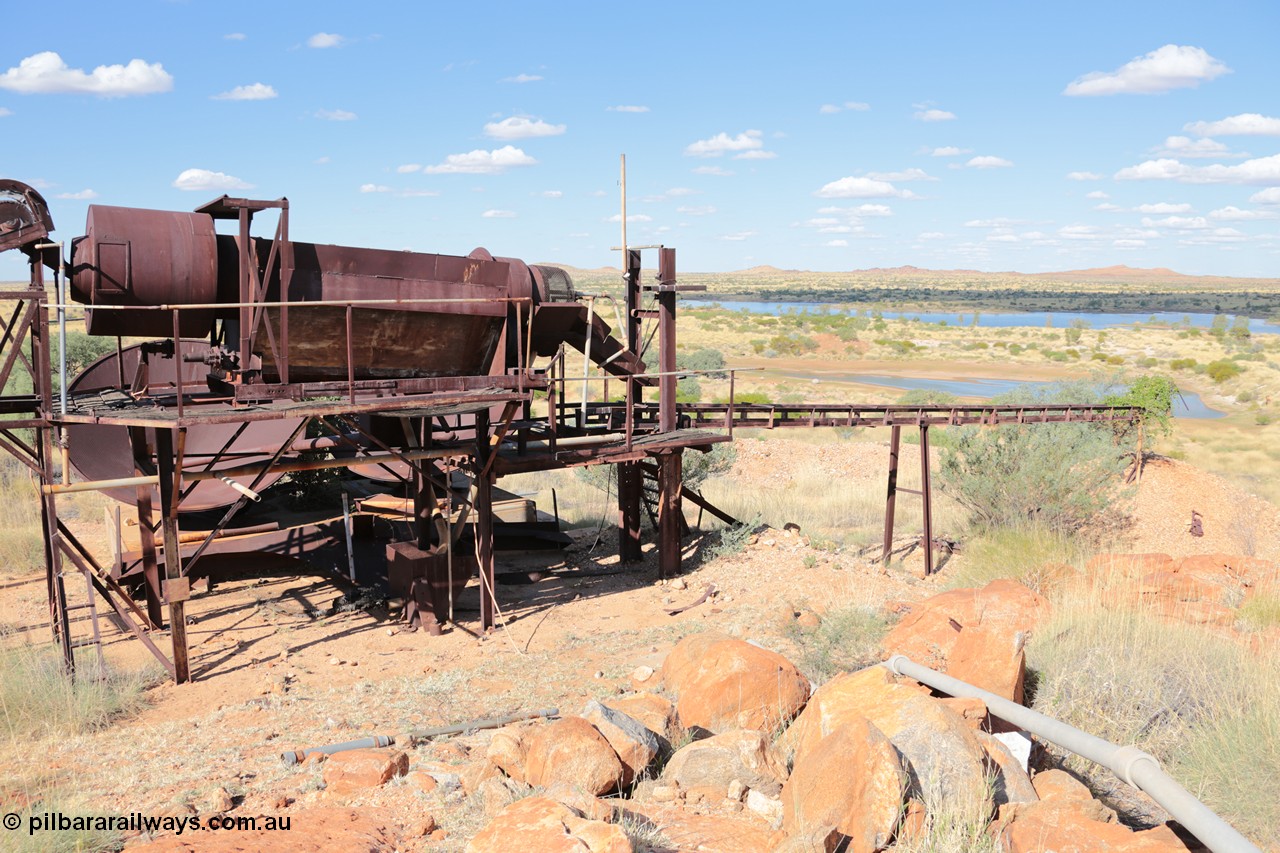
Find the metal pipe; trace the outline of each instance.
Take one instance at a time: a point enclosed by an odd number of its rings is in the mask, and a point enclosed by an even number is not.
[[[975,686],[918,664],[903,655],[894,655],[882,664],[896,674],[908,676],[932,688],[956,697],[981,699],[991,714],[1035,735],[1109,769],[1123,781],[1147,794],[1213,853],[1261,853],[1260,849],[1248,840],[1164,772],[1156,758],[1133,746],[1119,746]]]
[[[303,761],[308,755],[315,754],[331,755],[339,752],[357,749],[376,748],[381,748],[394,745],[395,741],[393,737],[378,735],[332,745],[308,748],[296,751],[289,751],[281,754],[282,761],[288,766],[292,766]]]
[[[461,297],[457,298],[381,299],[324,300],[304,301],[264,301],[145,305],[117,305],[95,304],[90,307],[95,311],[119,310],[138,311],[149,310],[172,311],[176,309],[189,310],[202,309],[249,308],[344,307],[361,307],[375,305],[454,304],[465,303],[531,302],[531,297]],[[85,308],[79,303],[55,303],[46,307]]]
[[[347,458],[311,460],[298,460],[278,463],[272,466],[255,463],[234,466],[213,471],[199,471],[183,474],[187,482],[230,477],[256,475],[268,469],[273,473],[284,473],[354,467],[394,461],[415,461],[423,459],[440,458],[458,455],[465,455],[465,451],[454,448],[439,448],[396,454],[372,454]]]
[[[85,481],[73,483],[49,484],[40,486],[42,493],[48,495],[65,494],[100,490],[121,487],[155,485],[159,485],[159,475],[144,475],[140,476],[92,481]]]
[[[517,722],[533,719],[559,716],[559,708],[548,708],[535,711],[523,712],[502,716],[471,721],[422,730],[413,730],[408,733],[413,739],[418,740],[453,734],[458,734],[485,729],[497,728]]]

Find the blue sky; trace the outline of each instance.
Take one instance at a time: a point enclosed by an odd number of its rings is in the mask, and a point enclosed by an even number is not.
[[[628,155],[629,242],[676,245],[684,271],[727,271],[765,263],[784,268],[839,270],[902,265],[1035,272],[1109,265],[1164,266],[1192,274],[1280,276],[1280,5],[1272,3],[743,3],[555,4],[221,2],[43,3],[43,25],[20,25],[11,14],[0,57],[0,175],[33,183],[48,197],[63,240],[81,233],[88,203],[189,210],[221,194],[290,199],[294,239],[462,254],[481,244],[497,254],[594,268],[618,264],[619,153]],[[0,255],[0,280],[24,278],[21,263]]]

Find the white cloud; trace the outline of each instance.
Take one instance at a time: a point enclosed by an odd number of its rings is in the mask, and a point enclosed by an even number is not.
[[[605,108],[609,111],[628,113],[646,113],[650,111],[649,106],[633,105],[616,105]]]
[[[0,118],[11,116],[12,112],[6,108],[0,107]]]
[[[559,190],[547,190],[542,192],[541,191],[541,196],[548,198],[552,198],[554,199],[563,197],[563,192]]]
[[[627,218],[627,222],[651,222],[653,217],[643,214],[628,214]],[[614,223],[621,223],[621,214],[615,214],[604,221]]]
[[[885,205],[866,203],[855,208],[856,213],[860,215],[867,216],[885,217],[894,215],[892,209]]]
[[[724,177],[731,176],[735,173],[718,166],[698,166],[691,170],[695,174],[710,175]]]
[[[774,152],[762,150],[749,150],[739,154],[734,155],[733,159],[738,160],[764,160],[775,159],[778,155]]]
[[[498,209],[491,209],[485,211],[480,215],[484,218],[499,218],[503,219],[516,218],[517,214],[514,211]]]
[[[693,216],[703,216],[713,214],[717,212],[717,207],[710,205],[703,206],[680,206],[676,208],[677,212],[683,214]]]
[[[318,32],[310,37],[307,41],[307,45],[312,48],[322,49],[341,46],[345,42],[345,38],[338,34],[333,34],[322,32]]]
[[[664,194],[667,197],[683,197],[698,194],[700,194],[701,191],[685,187],[675,187],[667,190]]]
[[[931,156],[936,157],[948,157],[959,156],[971,153],[972,149],[964,149],[952,146],[936,147],[931,151]]]
[[[938,179],[928,174],[923,170],[918,168],[909,168],[904,170],[893,172],[874,172],[868,173],[868,177],[876,180],[887,181],[913,181],[917,180],[934,181]]]
[[[1224,227],[1205,232],[1199,232],[1186,236],[1179,240],[1179,244],[1191,246],[1200,245],[1232,244],[1246,241],[1248,236],[1234,228]]]
[[[319,165],[328,164],[332,159],[328,156],[322,156],[316,159],[312,162]]]
[[[1020,242],[1020,238],[1018,236],[1011,234],[993,234],[985,238],[986,242],[1007,243],[1016,243]]]
[[[935,122],[952,120],[956,119],[956,114],[935,108],[918,111],[913,115],[916,119],[927,122]]]
[[[1014,165],[1010,160],[996,156],[985,155],[981,156],[976,156],[965,162],[967,167],[984,169],[993,168],[1008,168]]]
[[[278,93],[272,86],[260,83],[237,86],[228,91],[211,97],[217,100],[264,100],[278,98]]]
[[[1113,247],[1120,249],[1125,249],[1142,248],[1147,245],[1145,240],[1137,239],[1117,239],[1112,242]]]
[[[1104,202],[1095,206],[1093,209],[1104,212],[1115,212],[1123,210],[1123,208],[1110,202]]]
[[[1162,203],[1140,204],[1134,210],[1141,213],[1148,214],[1171,214],[1188,213],[1192,211],[1192,206],[1188,203]]]
[[[1101,229],[1096,226],[1078,225],[1071,225],[1060,228],[1058,232],[1059,236],[1065,239],[1074,240],[1091,240],[1098,239],[1101,235]]]
[[[914,195],[909,190],[899,190],[891,183],[866,177],[855,177],[849,176],[827,184],[813,194],[819,197],[826,198],[910,198]]]
[[[423,168],[422,164],[412,163],[410,164],[404,164],[397,167],[396,172],[402,174],[407,174],[421,171]]]
[[[110,98],[169,92],[173,87],[173,79],[160,63],[149,64],[140,59],[133,59],[126,65],[100,65],[88,73],[80,69],[70,69],[57,52],[45,51],[22,59],[18,66],[10,68],[0,75],[0,88],[23,94],[81,93]]]
[[[1112,72],[1092,72],[1084,75],[1068,85],[1062,94],[1070,96],[1097,96],[1121,94],[1156,94],[1179,88],[1196,87],[1200,82],[1210,80],[1231,71],[1225,64],[1211,56],[1202,48],[1169,44],[1134,59]]]
[[[398,193],[399,196],[411,198],[416,197],[437,197],[441,194],[437,191],[431,190],[414,189],[412,190],[403,190]]]
[[[1094,181],[1103,179],[1103,175],[1097,173],[1085,171],[1076,171],[1068,173],[1066,177],[1068,180],[1081,181]]]
[[[1238,157],[1247,155],[1231,154],[1228,147],[1224,144],[1208,138],[1194,140],[1184,136],[1169,136],[1161,146],[1157,146],[1153,151],[1157,156],[1186,157],[1192,158],[1207,157]]]
[[[388,193],[392,191],[392,187],[370,183],[366,183],[361,185],[359,189],[360,193]]]
[[[998,217],[990,219],[978,219],[966,221],[963,227],[978,228],[1005,228],[1010,226],[1024,224],[1023,220],[1014,219],[1005,217]]]
[[[684,151],[686,156],[707,157],[718,157],[729,152],[738,152],[762,149],[762,132],[758,130],[748,130],[733,137],[723,132],[708,139],[695,141],[687,146]]]
[[[502,78],[501,82],[505,82],[521,84],[535,82],[543,80],[543,76],[523,73],[510,77]]]
[[[1280,204],[1280,186],[1265,189],[1249,197],[1250,202],[1261,204]]]
[[[1271,185],[1280,184],[1280,154],[1249,160],[1233,165],[1213,164],[1201,167],[1194,167],[1174,159],[1164,158],[1144,162],[1138,165],[1122,169],[1114,175],[1117,180],[1175,180],[1183,183],[1202,184],[1252,184]]]
[[[349,111],[338,109],[333,110],[319,110],[314,114],[316,118],[329,121],[352,121],[357,119],[357,115]]]
[[[721,239],[729,241],[743,241],[757,234],[758,232],[751,230],[722,235]]]
[[[454,173],[475,174],[500,174],[508,168],[535,165],[537,161],[518,148],[508,145],[499,149],[493,150],[476,149],[466,153],[448,155],[443,163],[425,167],[425,172],[429,174],[450,174]]]
[[[1087,193],[1085,197],[1089,199],[1109,199],[1110,195],[1104,191],[1098,190]]]
[[[85,189],[78,192],[71,192],[58,194],[55,198],[67,200],[90,200],[98,198],[98,193],[91,189]]]
[[[1232,116],[1213,122],[1198,121],[1185,125],[1183,129],[1201,136],[1263,135],[1280,136],[1280,118],[1269,117],[1256,113],[1246,113]]]
[[[234,32],[223,35],[224,40],[238,41],[242,41],[247,38],[246,34],[238,32]]]
[[[1280,218],[1280,212],[1269,210],[1247,210],[1238,208],[1234,206],[1228,206],[1210,212],[1209,217],[1216,220],[1229,221],[1245,221]]]
[[[823,104],[819,109],[820,114],[834,114],[845,111],[866,111],[870,109],[870,105],[864,102],[846,101],[841,104]]]
[[[826,241],[823,245],[824,247],[843,248],[849,245],[847,240],[843,239],[833,239]],[[730,239],[727,236],[726,239]]]
[[[923,232],[918,235],[916,239],[924,241],[930,241],[943,239],[947,236],[941,232]]]
[[[250,189],[254,186],[240,179],[221,172],[193,168],[185,170],[173,181],[172,186],[180,190],[193,191],[221,191]]]
[[[491,122],[484,125],[484,135],[501,140],[511,140],[555,136],[564,134],[566,130],[566,125],[552,125],[541,120],[518,116],[513,116],[497,122]]]
[[[1209,228],[1209,222],[1203,217],[1166,216],[1160,219],[1155,219],[1148,217],[1142,218],[1142,223],[1145,227],[1154,228],[1169,228],[1179,230],[1197,230]]]

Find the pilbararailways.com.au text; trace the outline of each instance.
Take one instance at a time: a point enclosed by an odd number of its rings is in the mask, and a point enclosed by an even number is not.
[[[181,836],[184,832],[230,830],[249,831],[290,831],[291,816],[245,816],[217,815],[203,819],[197,816],[151,816],[136,812],[123,815],[98,816],[66,815],[59,811],[28,815],[25,820],[27,835],[32,836],[40,832],[69,831],[142,832],[150,833],[171,832]],[[5,829],[19,829],[21,819],[17,814],[8,814],[3,819]]]

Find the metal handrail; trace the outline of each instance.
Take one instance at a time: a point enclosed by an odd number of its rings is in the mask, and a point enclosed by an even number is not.
[[[991,714],[1037,736],[1109,769],[1127,784],[1147,794],[1213,853],[1261,853],[1260,849],[1164,772],[1156,758],[1134,746],[1119,746],[976,686],[916,663],[900,653],[881,664],[897,675],[904,675],[951,696],[983,700]]]

